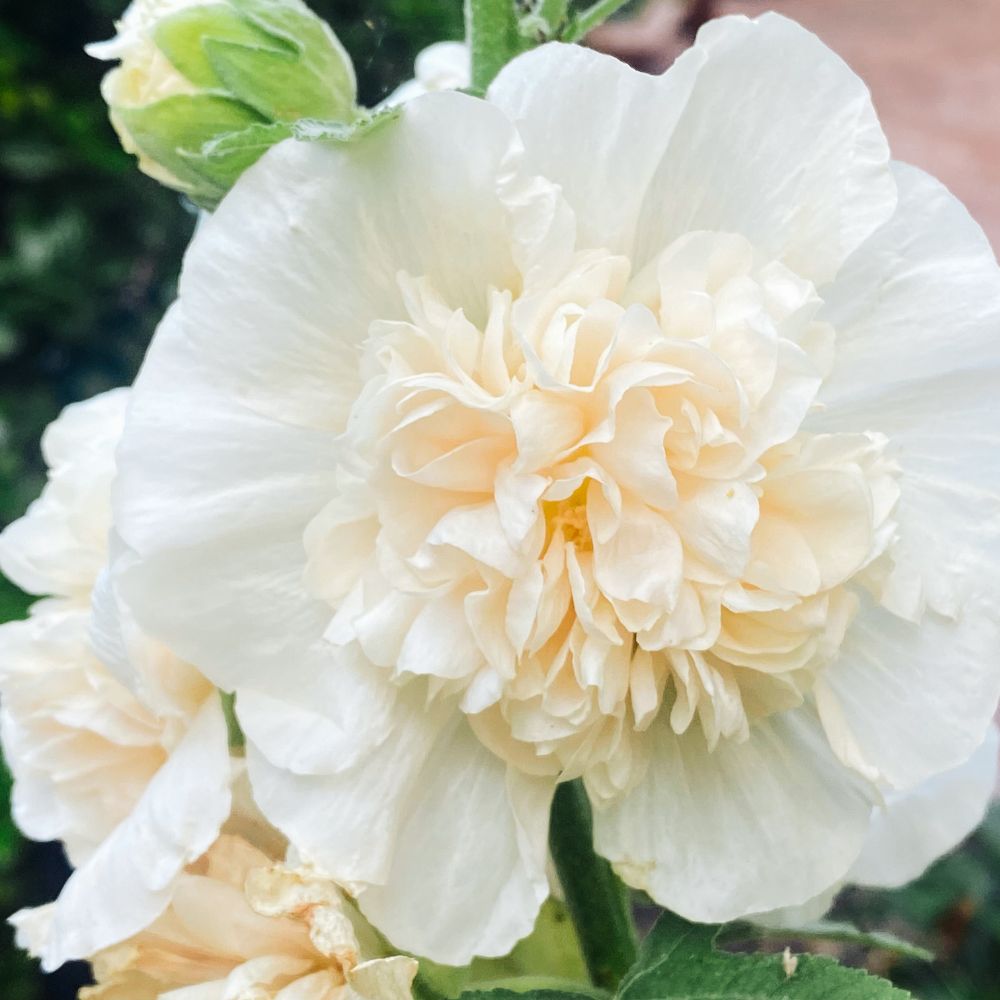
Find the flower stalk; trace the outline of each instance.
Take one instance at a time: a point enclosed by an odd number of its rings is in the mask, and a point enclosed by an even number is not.
[[[465,0],[465,13],[466,35],[471,61],[471,88],[474,93],[482,95],[503,66],[520,52],[532,45],[520,33],[517,13],[513,0]]]
[[[626,889],[614,873],[609,863],[594,852],[591,807],[580,779],[557,786],[552,807],[550,831],[550,848],[592,983],[597,987],[613,991],[635,961],[637,953],[637,936]]]

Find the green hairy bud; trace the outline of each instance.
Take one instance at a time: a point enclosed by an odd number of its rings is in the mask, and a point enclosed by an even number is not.
[[[213,208],[244,170],[274,143],[292,134],[292,124],[302,119],[349,123],[357,117],[355,76],[351,60],[328,25],[297,0],[134,0],[123,16],[114,39],[87,47],[96,58],[121,60],[106,76],[101,88],[123,147],[137,156],[141,170],[168,186],[183,192],[202,207]]]

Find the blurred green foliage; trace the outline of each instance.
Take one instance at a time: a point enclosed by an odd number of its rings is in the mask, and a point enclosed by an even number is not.
[[[0,525],[20,515],[42,486],[43,470],[38,444],[41,431],[64,404],[132,380],[154,326],[173,295],[181,256],[193,228],[194,214],[176,196],[140,174],[117,144],[98,91],[104,68],[81,52],[84,42],[109,37],[121,0],[81,0],[57,5],[28,0],[0,0]],[[842,958],[869,966],[925,1000],[1000,1000],[1000,807],[962,850],[938,863],[917,883],[898,892],[846,892],[835,915],[865,927],[886,929],[924,944],[939,956],[933,965],[847,950]],[[356,62],[361,102],[373,105],[410,74],[415,53],[435,40],[461,37],[461,0],[313,0],[314,9],[329,20]],[[0,920],[22,904],[40,902],[50,889],[34,855],[18,837],[6,808],[10,778],[0,767]],[[64,986],[44,985],[31,963],[17,953],[6,930],[0,932],[0,995],[5,1000],[69,999]],[[0,621],[23,616],[29,601],[0,577]]]

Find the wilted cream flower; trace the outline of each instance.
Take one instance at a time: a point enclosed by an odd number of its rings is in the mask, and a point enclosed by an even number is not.
[[[414,78],[403,83],[384,100],[383,106],[400,105],[418,96],[437,91],[467,88],[471,81],[471,60],[468,45],[462,42],[446,41],[432,44],[418,53],[414,63]]]
[[[121,60],[119,65],[107,73],[101,85],[112,123],[126,151],[137,155],[140,169],[165,185],[186,193],[207,208],[219,200],[242,170],[267,147],[290,133],[276,126],[308,117],[347,123],[355,117],[356,80],[350,58],[330,28],[300,0],[133,0],[123,15],[114,38],[87,46],[87,52],[98,59]]]
[[[547,45],[510,63],[484,100],[436,93],[410,101],[401,119],[348,150],[284,144],[248,173],[192,244],[176,305],[160,328],[140,378],[121,456],[119,524],[137,558],[119,577],[143,624],[236,695],[257,802],[306,857],[361,887],[360,908],[397,945],[448,963],[504,952],[529,929],[548,888],[545,873],[547,812],[556,782],[582,776],[595,808],[595,845],[630,883],[686,917],[714,922],[806,901],[844,878],[865,842],[875,802],[963,763],[983,741],[999,693],[997,438],[988,428],[1000,341],[1000,273],[982,233],[941,185],[914,169],[893,164],[864,85],[815,38],[784,18],[717,20],[663,78],[647,77],[586,49]],[[443,918],[424,919],[432,895]]]
[[[152,1000],[169,995],[170,1000],[363,1000],[410,1000],[410,985],[417,969],[417,961],[403,956],[381,957],[377,939],[334,883],[309,869],[279,864],[240,837],[224,835],[180,877],[170,907],[150,927],[126,941],[93,957],[95,985],[81,991],[79,1000]],[[32,924],[22,924],[18,941],[30,950],[48,915],[36,911]]]
[[[112,390],[84,403],[71,405],[46,428],[41,441],[42,454],[48,468],[48,479],[42,494],[31,504],[26,515],[7,526],[0,537],[0,571],[29,593],[69,598],[84,609],[89,606],[91,593],[108,557],[108,537],[111,527],[110,485],[115,472],[114,451],[122,432],[128,390]]]
[[[0,727],[5,759],[14,776],[13,814],[22,831],[36,840],[62,840],[76,870],[54,907],[49,939],[39,948],[48,969],[120,940],[152,921],[169,901],[173,877],[212,843],[230,807],[230,766],[226,724],[216,690],[203,676],[138,630],[102,569],[108,558],[114,452],[123,424],[127,392],[116,390],[68,407],[46,431],[42,445],[50,476],[41,497],[0,536],[0,569],[23,589],[49,597],[35,605],[28,620],[0,625]]]

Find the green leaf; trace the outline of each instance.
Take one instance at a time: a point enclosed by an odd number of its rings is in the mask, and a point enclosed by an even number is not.
[[[255,123],[242,130],[226,133],[209,140],[198,152],[180,151],[180,156],[196,171],[224,191],[228,190],[243,172],[272,146],[292,135],[292,127],[286,123],[275,123],[271,124]]]
[[[768,927],[742,922],[726,925],[721,931],[717,940],[731,941],[766,940],[824,940],[854,944],[865,948],[882,950],[904,957],[927,962],[933,961],[936,956],[930,951],[887,932],[877,931],[863,931],[850,922],[821,921],[791,926]]]
[[[559,979],[576,981],[581,985],[587,983],[587,972],[571,920],[564,904],[558,900],[551,898],[544,903],[531,935],[518,942],[508,957],[496,959],[476,959],[469,968],[468,984],[479,983],[482,990],[488,982],[505,978],[543,975]]]
[[[805,955],[797,956],[795,969],[787,972],[781,956],[728,954],[714,948],[720,930],[718,926],[692,924],[671,913],[664,913],[643,943],[638,961],[623,981],[615,1000],[912,1000],[910,994],[862,971],[841,966],[830,958]]]
[[[360,117],[355,122],[327,121],[304,119],[295,122],[255,123],[239,130],[223,133],[208,140],[197,150],[177,149],[177,156],[201,180],[201,188],[190,192],[191,198],[206,208],[213,208],[243,172],[275,144],[289,138],[307,142],[324,141],[343,143],[356,141],[399,116],[400,109],[393,108]]]
[[[461,994],[459,1000],[594,1000],[595,993],[588,988],[581,992],[566,990],[540,989],[517,990],[506,988],[493,988],[495,989],[466,991]]]
[[[351,122],[303,118],[291,124],[291,135],[302,141],[328,141],[339,143],[354,141],[371,133],[400,117],[403,112],[402,107],[391,107],[375,112],[361,114]]]
[[[517,943],[510,954],[501,958],[477,958],[468,966],[459,968],[440,965],[421,958],[418,979],[414,991],[419,1000],[456,997],[464,990],[474,989],[483,992],[501,988],[521,993],[527,990],[583,991],[593,996],[587,984],[587,972],[569,915],[564,904],[551,897],[543,905],[532,933]]]

